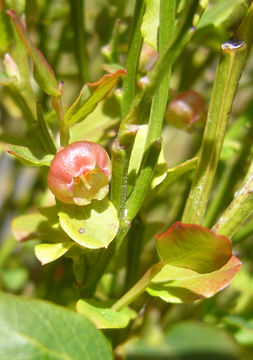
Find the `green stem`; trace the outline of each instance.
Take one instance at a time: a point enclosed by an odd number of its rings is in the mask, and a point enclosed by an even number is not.
[[[218,163],[230,112],[235,94],[241,74],[245,65],[247,52],[245,43],[232,40],[222,45],[220,58],[218,64],[207,117],[207,121],[201,146],[198,164],[190,193],[188,197],[182,220],[184,223],[194,223],[201,224],[205,213],[216,170]]]
[[[131,228],[129,232],[127,248],[127,262],[126,271],[125,286],[125,290],[128,290],[135,283],[138,278],[139,268],[140,264],[140,260],[142,245],[143,234],[143,230],[144,226],[142,226],[141,219],[137,218],[133,223]]]
[[[118,311],[129,305],[132,302],[139,296],[144,292],[149,285],[153,277],[160,271],[162,263],[157,263],[152,266],[143,276],[127,293],[123,295],[123,297],[116,302],[112,307],[113,310]]]
[[[243,20],[236,33],[237,38],[243,40],[244,40],[247,45],[247,56],[249,56],[251,49],[253,41],[253,3],[251,0],[251,5],[247,13],[247,14]]]
[[[81,86],[86,83],[89,79],[88,70],[88,54],[86,46],[85,31],[85,27],[84,22],[85,24],[84,13],[84,0],[70,0],[69,3],[71,11],[71,15],[72,25],[75,37],[74,40],[74,45],[76,58],[79,71],[80,81]]]
[[[167,103],[170,80],[171,67],[167,67],[167,73],[165,73],[163,78],[153,97],[150,116],[149,120],[149,124],[147,137],[146,144],[146,150],[152,142],[160,138],[161,134],[163,121]],[[172,38],[174,30],[175,20],[175,16],[177,4],[176,0],[170,1],[165,0],[161,0],[160,5],[160,12],[159,35],[159,45],[158,47],[160,55],[164,51],[168,43]]]
[[[120,215],[120,210],[123,205],[125,205],[127,193],[127,185],[128,163],[127,151],[124,146],[120,146],[118,140],[116,139],[113,144],[112,149],[112,169],[111,192],[111,200]]]
[[[160,194],[167,190],[169,186],[181,176],[190,171],[195,169],[196,167],[198,158],[194,156],[194,158],[185,161],[184,163],[180,164],[173,168],[167,170],[166,177],[163,181],[163,182],[153,189],[150,193],[148,198],[148,202],[152,201],[153,198],[159,194]]]
[[[52,97],[52,99],[51,103],[56,113],[58,123],[58,127],[60,135],[60,145],[62,146],[66,146],[68,145],[69,137],[69,129],[63,126],[62,118],[63,120],[62,102],[61,97]]]
[[[164,77],[168,72],[171,67],[174,63],[185,46],[190,40],[194,32],[194,28],[192,28],[192,23],[195,12],[198,6],[198,0],[192,0],[187,6],[187,12],[183,23],[178,33],[173,40],[168,43],[163,52],[161,56],[150,74],[150,85],[148,86],[146,91],[148,95],[152,94],[157,88],[161,83]]]
[[[151,183],[153,177],[159,154],[161,150],[161,146],[160,142],[157,142],[161,135],[163,121],[167,102],[171,67],[168,67],[163,79],[161,81],[160,85],[156,90],[152,102],[148,131],[146,142],[146,155],[144,155],[143,162],[140,172],[135,185],[126,204],[127,214],[127,218],[130,222],[137,214],[145,198]],[[160,7],[159,43],[159,52],[163,52],[168,42],[172,36],[174,28],[176,7],[176,1],[161,0]]]
[[[41,145],[45,152],[52,153],[52,148],[49,144],[47,140],[44,136],[40,129],[37,125],[38,123],[35,117],[27,103],[26,99],[23,97],[19,90],[14,87],[16,86],[8,86],[10,87],[6,88],[6,93],[10,96],[21,111],[26,122],[28,129],[33,132],[38,141]]]
[[[155,170],[157,162],[161,149],[161,143],[155,140],[146,151],[146,154],[144,155],[143,162],[140,172],[135,185],[126,203],[126,217],[129,222],[131,222],[137,214],[140,209],[143,202],[145,198],[151,183]]]
[[[203,225],[208,228],[212,226],[217,218],[217,215],[225,209],[227,204],[231,201],[231,193],[238,181],[238,179],[241,174],[238,170],[243,168],[243,165],[248,157],[250,150],[251,146],[252,133],[253,129],[251,127],[244,137],[241,140],[242,146],[239,152],[227,165],[220,178],[218,187],[207,210]],[[246,179],[250,178],[248,176]],[[243,183],[247,182],[245,180]]]
[[[48,152],[51,153],[55,154],[56,152],[56,148],[54,143],[49,132],[49,130],[42,111],[40,103],[37,103],[37,116],[38,126],[38,130],[41,135],[39,136],[43,137],[43,140],[46,145],[47,149]]]
[[[190,40],[195,30],[192,27],[192,23],[195,12],[198,6],[198,0],[191,0],[191,3],[187,7],[187,12],[184,20],[177,34],[172,41],[169,41],[161,56],[150,73],[149,77],[150,81],[143,91],[136,96],[132,103],[129,111],[122,122],[119,131],[119,139],[124,132],[126,127],[130,124],[136,124],[136,112],[137,108],[146,109],[148,100],[160,85],[163,79],[168,73],[174,63],[185,46]],[[138,122],[140,122],[140,118]]]
[[[134,14],[130,36],[129,44],[126,63],[126,67],[127,75],[123,82],[123,89],[122,108],[121,110],[122,114],[122,118],[124,118],[129,110],[130,105],[134,98],[136,91],[137,73],[142,42],[141,25],[144,12],[145,8],[145,0],[136,0]]]
[[[248,237],[248,236],[252,235],[253,231],[253,219],[251,219],[248,223],[244,224],[244,226],[240,228],[238,232],[234,235],[232,240],[233,244],[236,244],[242,241]]]
[[[251,175],[248,180],[245,184],[237,193],[233,201],[228,207],[215,225],[214,224],[213,230],[218,234],[224,235],[228,237],[232,237],[233,235],[238,229],[250,216],[253,212],[253,175]]]

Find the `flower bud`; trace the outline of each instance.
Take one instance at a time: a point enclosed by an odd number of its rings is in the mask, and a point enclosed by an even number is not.
[[[166,114],[166,119],[168,123],[174,126],[191,132],[204,126],[206,119],[206,112],[205,108],[206,106],[204,98],[198,93],[192,90],[190,90],[181,93],[174,97],[170,103],[167,109]]]
[[[100,145],[86,141],[80,141],[67,146],[56,154],[51,164],[47,180],[50,189],[57,199],[65,203],[74,203],[77,205],[81,206],[89,204],[93,199],[102,200],[107,194],[109,190],[109,182],[111,175],[111,161],[106,151]]]

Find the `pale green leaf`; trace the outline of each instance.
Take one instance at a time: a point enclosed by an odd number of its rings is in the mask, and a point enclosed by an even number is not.
[[[67,130],[71,126],[80,121],[85,119],[95,108],[99,102],[105,98],[114,87],[117,83],[122,75],[126,75],[125,70],[119,70],[114,73],[105,75],[98,81],[94,83],[89,83],[85,84],[76,100],[70,107],[64,115],[63,120],[63,125]]]
[[[106,198],[100,201],[93,200],[92,203],[86,206],[80,206],[63,204],[62,209],[59,213],[60,224],[64,231],[77,243],[85,247],[93,249],[107,247],[114,238],[118,230],[119,222],[116,209],[110,201]]]
[[[159,19],[160,15],[160,0],[145,0],[146,4],[146,8],[145,13],[143,17],[143,23],[142,21],[141,31],[145,42],[151,46],[154,50],[157,50],[158,36]]]
[[[43,265],[51,262],[54,261],[62,256],[72,247],[74,243],[70,242],[62,242],[64,243],[59,243],[47,244],[45,243],[36,245],[35,248],[35,254],[38,259],[41,263]]]
[[[50,166],[52,160],[54,156],[53,154],[47,154],[39,149],[35,149],[17,145],[8,144],[6,145],[7,151],[8,153],[16,157],[20,160],[27,165],[32,166]]]
[[[229,2],[226,0],[221,0],[217,1],[211,6],[206,9],[201,18],[198,25],[198,29],[201,29],[210,26],[219,27],[227,21],[231,19],[232,15],[234,15],[240,11],[241,7],[247,8],[246,2],[243,0],[230,0]]]
[[[141,162],[143,158],[145,149],[147,135],[148,129],[148,125],[140,125],[138,128],[133,147],[129,164],[128,173],[128,183],[129,187],[128,191],[130,191],[133,185],[135,184],[137,176],[141,166]],[[153,189],[161,183],[165,179],[167,175],[167,171],[168,167],[164,157],[163,146],[158,159],[155,171],[154,177],[151,183],[151,189]]]
[[[108,304],[105,304],[92,299],[87,300],[79,300],[76,305],[77,312],[83,315],[87,318],[99,329],[110,329],[123,328],[128,325],[130,320],[136,318],[136,312],[128,308],[125,308],[119,311],[116,311],[108,307]]]
[[[168,302],[174,303],[189,302],[204,298],[209,298],[228,285],[239,270],[241,265],[240,261],[233,255],[225,265],[219,269],[215,271],[207,273],[199,273],[192,270],[170,265],[165,262],[164,263],[160,263],[161,269],[151,280],[150,284],[146,290],[150,295],[159,297]]]
[[[119,121],[119,113],[114,114],[115,103],[112,104],[111,99],[107,99],[107,101],[101,101],[97,106],[94,111],[89,114],[85,119],[85,120],[75,124],[70,128],[70,137],[69,144],[79,141],[90,141],[98,143],[102,145],[108,143],[108,140],[115,136],[115,131],[110,132],[110,129],[116,128]],[[106,112],[104,108],[107,106],[110,110],[110,113]]]
[[[4,86],[12,84],[16,82],[17,80],[16,76],[12,76],[10,77],[5,74],[0,72],[0,85]]]
[[[35,79],[38,83],[42,90],[49,95],[55,96],[57,97],[61,95],[61,91],[58,88],[56,79],[54,73],[52,69],[38,48],[34,45],[29,36],[17,13],[13,10],[7,10],[7,13],[11,18],[20,38],[26,48],[27,51],[33,62],[34,66],[34,75]]]
[[[55,222],[59,220],[52,217],[50,220],[45,216],[39,213],[31,213],[33,214],[22,215],[17,217],[12,220],[12,229],[15,239],[21,242],[33,239],[40,239],[55,242],[61,242],[66,239],[69,239],[59,226],[58,222]]]

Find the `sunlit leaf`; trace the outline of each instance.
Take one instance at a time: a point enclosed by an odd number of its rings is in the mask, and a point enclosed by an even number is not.
[[[201,18],[198,24],[196,32],[192,39],[199,41],[197,42],[202,43],[205,41],[205,45],[215,49],[218,51],[220,47],[221,43],[225,42],[232,34],[232,30],[237,28],[238,24],[245,14],[247,10],[248,6],[246,1],[242,0],[232,0],[228,2],[227,0],[220,0],[214,2],[206,9]]]
[[[247,10],[247,6],[244,0],[230,0],[230,3],[225,0],[219,0],[221,1],[217,1],[205,11],[200,20],[198,25],[198,29],[199,29],[210,26],[219,27],[231,18],[231,15],[236,12],[240,11],[240,8],[243,7]]]
[[[135,184],[137,176],[141,166],[141,161],[142,161],[145,149],[147,135],[148,129],[148,125],[140,125],[138,128],[133,147],[129,164],[128,173],[128,178],[129,192],[134,184]],[[151,188],[153,189],[161,183],[165,179],[167,170],[168,167],[164,157],[163,146],[158,159],[153,180],[152,179]]]
[[[190,269],[202,273],[208,273],[218,269],[228,261],[232,255],[232,245],[229,239],[224,236],[218,235],[212,231],[199,225],[187,224],[176,222],[165,232],[156,236],[157,241],[156,244],[158,253],[161,259],[172,265]]]
[[[35,149],[17,145],[8,144],[6,145],[7,151],[8,153],[16,157],[20,160],[27,165],[32,166],[50,166],[52,160],[54,156],[53,154],[47,154],[39,149]]]
[[[115,99],[107,98],[106,97],[105,101],[101,101],[93,111],[82,121],[71,126],[70,131],[70,138],[69,143],[71,143],[84,140],[99,143],[100,145],[107,144],[109,139],[115,136],[115,129],[120,120],[119,113]]]
[[[34,214],[29,214],[16,217],[12,221],[12,229],[15,239],[21,242],[33,239],[39,239],[46,240],[52,242],[62,242],[64,238],[68,240],[68,238],[59,226],[57,222],[52,222],[53,218],[52,217],[50,223],[45,215],[37,213],[32,213]]]
[[[136,313],[132,310],[128,308],[125,308],[117,312],[113,310],[109,307],[107,303],[102,303],[92,299],[87,300],[79,300],[76,305],[77,312],[83,315],[87,318],[99,329],[104,329],[123,328],[127,326],[130,320],[136,318]]]
[[[38,83],[42,90],[49,95],[55,96],[57,97],[61,95],[61,91],[57,88],[57,82],[54,73],[52,69],[38,48],[34,45],[29,36],[17,13],[12,10],[7,10],[7,14],[10,16],[17,31],[33,62],[34,66],[34,75],[35,79]]]
[[[14,76],[12,76],[10,77],[3,73],[0,73],[0,85],[4,86],[12,84],[16,82],[17,80],[18,79]]]
[[[95,108],[100,101],[112,90],[119,80],[121,76],[126,75],[126,70],[119,70],[114,73],[105,75],[98,81],[94,83],[89,83],[85,84],[76,100],[68,110],[65,114],[63,118],[63,123],[64,127],[68,129],[69,127],[78,122],[85,119],[87,115],[91,113]]]
[[[73,245],[75,243],[67,242],[62,242],[64,243],[60,243],[46,244],[45,243],[36,245],[35,248],[35,254],[38,259],[41,263],[43,265],[53,261],[59,258],[65,254]]]
[[[36,360],[42,359],[53,360],[88,360],[92,359],[101,360],[112,360],[113,358],[111,350],[106,339],[85,317],[50,303],[38,300],[27,300],[11,295],[0,293],[0,356],[1,360],[19,360],[23,359]]]
[[[63,204],[62,209],[59,213],[60,224],[63,229],[74,241],[83,246],[92,249],[105,247],[106,248],[114,238],[118,230],[119,222],[116,209],[110,201],[106,198],[100,201],[93,200],[91,204],[86,206],[80,206]]]
[[[154,50],[157,50],[158,32],[159,23],[160,7],[160,0],[145,0],[146,4],[146,8],[141,28],[142,34],[145,42],[151,46]]]
[[[148,293],[153,296],[157,296],[168,302],[174,303],[189,302],[204,298],[208,298],[214,295],[219,291],[223,289],[228,285],[239,270],[241,265],[240,260],[233,255],[225,265],[219,269],[215,271],[207,273],[201,273],[188,269],[170,265],[165,262],[160,264],[162,270],[153,277],[149,286],[147,289]]]

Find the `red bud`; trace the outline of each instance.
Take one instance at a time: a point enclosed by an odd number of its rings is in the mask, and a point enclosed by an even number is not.
[[[192,90],[190,90],[181,93],[174,97],[170,103],[167,109],[166,114],[166,119],[168,123],[174,126],[188,131],[192,131],[198,128],[202,128],[204,126],[206,118],[206,113],[205,108],[206,106],[204,98],[198,93]]]
[[[90,203],[92,199],[102,200],[106,196],[109,190],[109,182],[111,175],[111,161],[106,151],[100,145],[86,141],[81,141],[72,144],[59,151],[55,156],[51,164],[47,180],[50,189],[57,199],[65,203],[74,203],[81,206]]]

